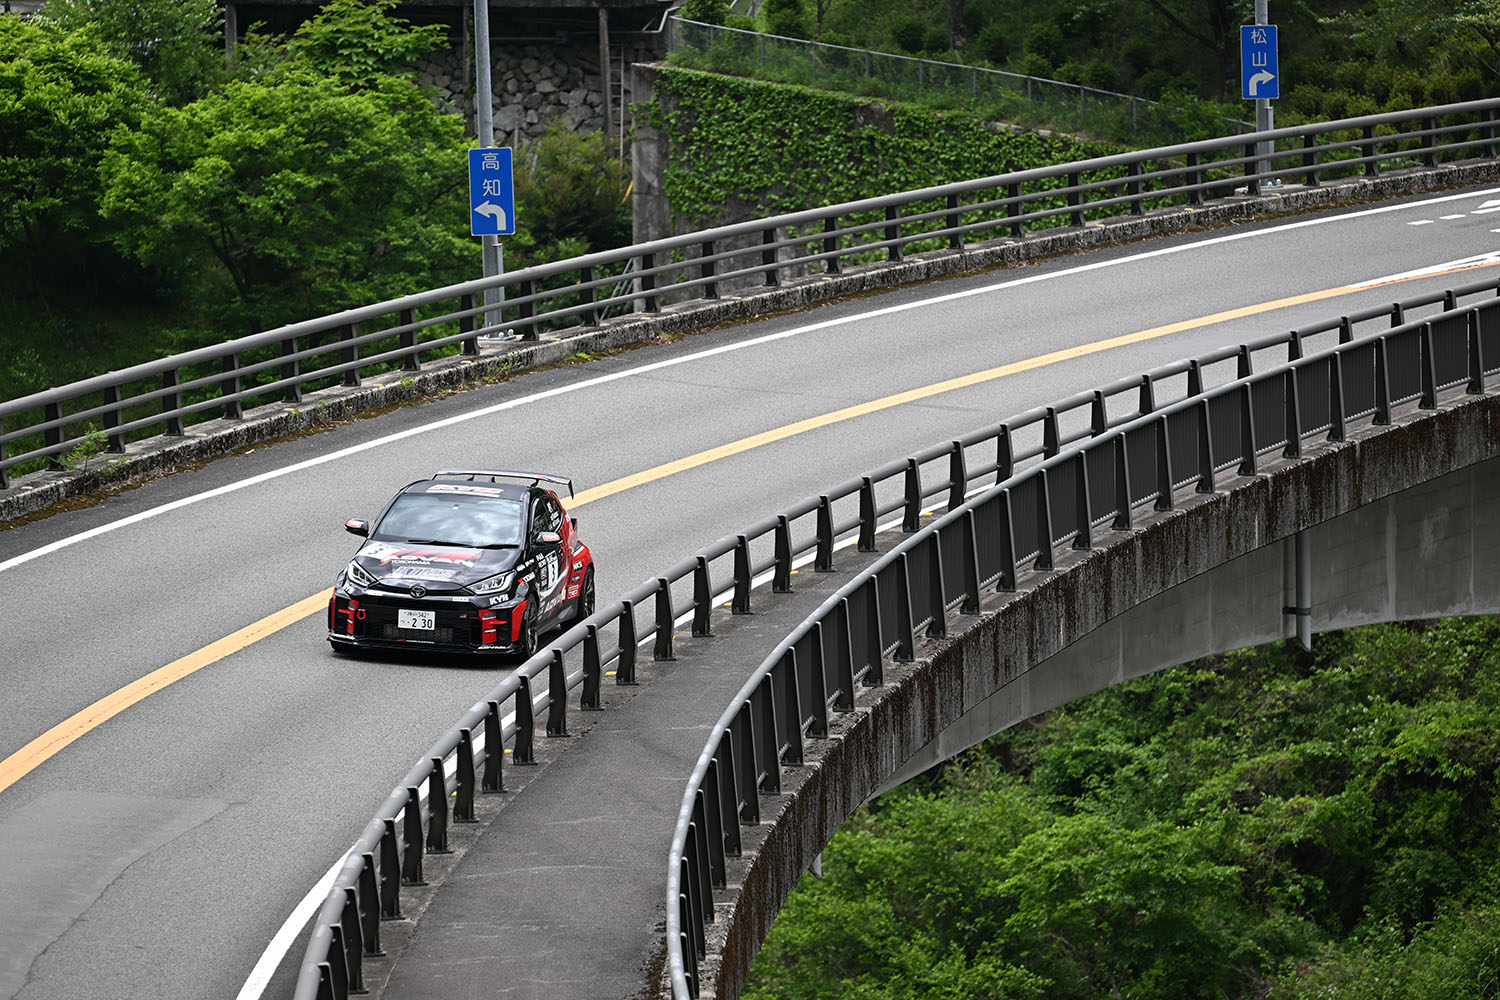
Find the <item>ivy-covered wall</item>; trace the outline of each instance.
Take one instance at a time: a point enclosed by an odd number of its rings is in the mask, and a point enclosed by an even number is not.
[[[635,107],[636,240],[640,241],[744,220],[1119,152],[1118,148],[1065,136],[1016,131],[955,111],[938,111],[916,105],[875,103],[846,95],[656,65],[636,67],[635,94],[646,99]]]

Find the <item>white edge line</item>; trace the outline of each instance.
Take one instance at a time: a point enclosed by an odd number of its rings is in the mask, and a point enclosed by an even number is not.
[[[846,317],[819,322],[749,340],[726,345],[546,390],[411,428],[180,499],[87,530],[0,562],[0,573],[81,542],[169,512],[421,434],[573,392],[707,358],[831,328],[975,296],[1251,238],[1365,217],[1500,193],[1498,189],[1442,197],[1421,202],[1381,206],[1347,214],[1296,222],[1264,229],[1245,231],[1016,279],[992,285],[945,294]]]

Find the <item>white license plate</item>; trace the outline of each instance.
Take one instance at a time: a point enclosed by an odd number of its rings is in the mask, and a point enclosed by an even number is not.
[[[398,609],[398,627],[402,629],[425,630],[432,631],[435,627],[435,611]]]

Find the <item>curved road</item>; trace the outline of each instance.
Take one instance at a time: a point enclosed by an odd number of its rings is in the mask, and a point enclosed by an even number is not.
[[[602,601],[755,518],[899,455],[1081,389],[1215,347],[1494,274],[1500,237],[1500,189],[1483,188],[1174,237],[894,291],[516,378],[179,473],[81,510],[0,531],[0,630],[5,686],[0,711],[0,998],[235,996],[287,915],[344,851],[397,780],[443,729],[499,679],[493,668],[335,658],[322,639],[322,609],[252,642],[237,637],[220,659],[197,652],[323,591],[354,548],[342,519],[372,514],[397,486],[444,466],[536,468],[574,476],[582,501],[573,508],[597,557]],[[208,664],[136,702],[46,756],[25,748],[76,712],[102,703],[104,717],[123,703],[114,693],[163,666]],[[861,405],[978,372],[971,384],[893,406]],[[797,421],[852,407],[844,419],[793,437],[772,433]],[[755,448],[726,447],[755,434],[770,438]],[[711,451],[686,469],[669,464]],[[1389,279],[1429,266],[1439,273]],[[122,526],[119,520],[175,504]]]

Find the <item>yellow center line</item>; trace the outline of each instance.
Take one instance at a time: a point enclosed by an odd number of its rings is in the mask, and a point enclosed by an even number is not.
[[[572,509],[706,464],[848,420],[1016,374],[1198,328],[1370,289],[1346,285],[1237,308],[1055,351],[913,389],[805,419],[647,469],[582,492],[567,506]],[[189,675],[326,608],[331,589],[306,598],[156,670],[110,694],[62,722],[0,762],[0,793],[87,733],[148,696]]]

